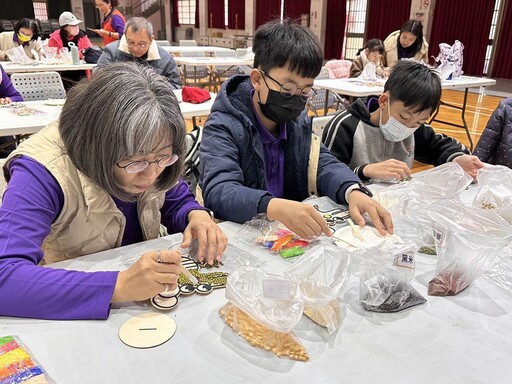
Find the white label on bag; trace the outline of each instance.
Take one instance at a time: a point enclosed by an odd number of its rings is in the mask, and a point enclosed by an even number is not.
[[[433,231],[433,235],[436,245],[440,246],[444,243],[445,235],[445,231],[440,227],[434,224],[432,225]]]
[[[413,269],[415,268],[415,263],[414,254],[411,252],[404,252],[406,253],[397,254],[395,258],[395,264],[396,266],[408,268]]]
[[[280,299],[285,300],[289,300],[291,296],[290,293],[290,286],[289,281],[285,280],[271,279],[266,279],[262,281],[263,289],[263,294],[265,298]]]

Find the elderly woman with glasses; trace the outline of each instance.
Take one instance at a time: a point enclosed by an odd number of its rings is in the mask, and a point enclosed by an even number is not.
[[[212,219],[210,212],[196,202],[187,185],[181,179],[185,149],[185,128],[177,100],[168,81],[148,69],[131,63],[119,63],[97,70],[91,81],[82,81],[70,91],[58,122],[51,124],[21,144],[8,158],[3,168],[7,184],[0,211],[0,315],[52,319],[104,319],[108,317],[110,304],[145,300],[165,290],[176,288],[180,265],[179,251],[162,250],[144,253],[132,266],[122,272],[78,272],[69,270],[42,268],[42,265],[155,238],[159,235],[160,224],[164,225],[169,233],[184,232],[182,248],[188,248],[195,237],[199,244],[198,258],[211,264],[223,254],[228,240]]]

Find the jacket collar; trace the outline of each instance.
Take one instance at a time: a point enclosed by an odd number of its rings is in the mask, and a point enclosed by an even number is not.
[[[147,59],[145,60],[149,61],[160,60],[161,58],[159,53],[158,46],[155,39],[153,39],[150,44],[147,54]],[[123,35],[120,40],[119,47],[118,49],[122,52],[130,56],[132,56],[129,50],[127,42],[125,35]]]

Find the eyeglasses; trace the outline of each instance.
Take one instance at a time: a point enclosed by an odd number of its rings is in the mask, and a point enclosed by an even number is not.
[[[280,94],[284,97],[289,98],[297,94],[298,91],[300,91],[300,97],[302,101],[307,102],[311,98],[315,97],[317,93],[317,90],[310,86],[301,87],[299,88],[295,83],[289,82],[282,84],[278,81],[269,75],[263,70],[260,69],[260,71],[264,76],[263,78],[268,88],[268,85],[265,79],[265,76],[269,78],[273,81],[280,86]]]
[[[150,42],[144,42],[136,43],[131,41],[127,41],[127,45],[130,47],[134,47],[136,46],[138,48],[144,49],[148,46]]]
[[[168,155],[164,156],[159,159],[152,161],[143,160],[139,161],[135,161],[131,162],[126,165],[122,166],[117,163],[116,164],[119,168],[123,168],[127,174],[132,174],[141,172],[147,168],[150,164],[155,163],[161,168],[167,167],[173,164],[178,160],[179,156],[175,154],[171,154],[173,155]]]

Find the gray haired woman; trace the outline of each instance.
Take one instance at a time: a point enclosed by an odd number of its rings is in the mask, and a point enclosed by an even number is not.
[[[118,63],[99,69],[90,81],[82,81],[70,91],[58,122],[54,122],[24,142],[8,157],[3,170],[8,183],[0,209],[0,316],[11,316],[56,319],[103,319],[108,317],[110,303],[145,300],[168,288],[176,288],[180,265],[179,251],[146,252],[127,270],[119,272],[83,272],[42,268],[41,265],[158,237],[160,223],[166,226],[169,233],[184,232],[182,247],[188,247],[196,237],[200,245],[198,257],[211,263],[223,253],[227,245],[227,239],[206,210],[196,202],[187,185],[179,177],[182,173],[185,136],[185,128],[177,100],[169,83],[150,69],[131,63]]]

